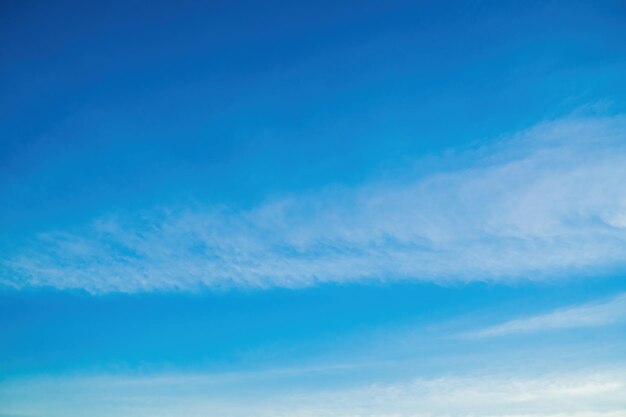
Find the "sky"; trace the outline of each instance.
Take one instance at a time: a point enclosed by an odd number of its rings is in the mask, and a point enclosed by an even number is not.
[[[0,417],[146,417],[626,417],[626,5],[620,1],[268,1],[8,1],[0,6]]]

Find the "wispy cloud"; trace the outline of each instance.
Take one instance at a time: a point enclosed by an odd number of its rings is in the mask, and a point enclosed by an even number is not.
[[[79,229],[47,232],[0,258],[0,282],[18,288],[41,286],[84,289],[94,293],[118,291],[190,290],[207,286],[301,287],[324,282],[412,279],[441,282],[483,280],[542,279],[624,266],[626,251],[626,118],[620,116],[608,118],[566,119],[539,125],[496,144],[463,155],[464,167],[420,176],[412,180],[371,182],[355,188],[326,190],[306,195],[293,195],[269,201],[242,212],[217,206],[146,211],[142,214],[108,216]]]
[[[345,390],[341,392],[322,393],[312,397],[305,395],[297,397],[293,403],[284,408],[282,415],[289,416],[289,408],[302,411],[290,415],[314,416],[500,416],[528,415],[543,416],[560,413],[568,415],[579,412],[623,412],[624,400],[619,401],[626,387],[621,374],[595,373],[578,374],[564,374],[532,376],[488,375],[452,376],[430,379],[416,379],[410,382],[375,385]]]
[[[453,375],[350,386],[301,387],[296,384],[274,385],[270,389],[253,386],[248,390],[235,383],[225,389],[213,378],[197,374],[134,376],[118,375],[28,378],[23,380],[6,380],[0,383],[0,412],[19,415],[65,416],[77,409],[83,410],[85,417],[121,415],[170,417],[184,415],[189,417],[213,415],[236,417],[242,416],[303,417],[345,417],[490,416],[533,416],[537,417],[558,416],[577,416],[612,417],[623,416],[626,405],[626,374],[623,369],[529,375],[489,374]],[[263,386],[264,381],[255,381]]]
[[[607,325],[626,320],[626,294],[621,294],[607,301],[597,302],[563,308],[544,314],[507,321],[503,323],[478,330],[464,335],[471,338],[482,338],[524,333],[530,333],[550,330],[589,327]]]

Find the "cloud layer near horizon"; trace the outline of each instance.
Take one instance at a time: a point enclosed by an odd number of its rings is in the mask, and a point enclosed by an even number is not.
[[[76,409],[87,410],[88,416],[130,415],[137,416],[198,416],[215,415],[236,417],[243,416],[353,417],[522,416],[545,417],[549,416],[604,417],[624,416],[626,392],[624,368],[613,368],[610,372],[605,369],[523,375],[501,373],[489,374],[450,375],[437,377],[390,381],[379,383],[299,389],[292,384],[269,394],[259,387],[271,377],[262,373],[255,375],[230,375],[225,379],[218,376],[198,374],[112,375],[40,377],[0,382],[0,413],[7,415],[33,415],[64,416]],[[241,401],[241,392],[250,389],[255,393],[246,397],[247,401]],[[250,384],[242,389],[241,383]]]
[[[144,211],[142,215],[110,215],[77,229],[45,232],[0,259],[0,284],[18,288],[47,286],[62,289],[82,289],[94,293],[169,290],[191,290],[204,287],[302,287],[324,282],[413,279],[440,282],[488,280],[501,282],[522,279],[549,279],[624,266],[626,250],[626,117],[619,116],[608,118],[568,118],[539,125],[494,144],[462,155],[464,166],[423,175],[411,180],[374,182],[352,188],[334,189],[270,200],[244,212],[217,206]]]

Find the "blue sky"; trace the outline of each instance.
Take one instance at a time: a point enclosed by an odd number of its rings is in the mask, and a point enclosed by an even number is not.
[[[619,1],[525,2],[262,2],[113,1],[100,4],[70,1],[3,2],[0,13],[0,416],[281,416],[298,417],[535,416],[620,417],[626,415],[626,31],[626,8]]]

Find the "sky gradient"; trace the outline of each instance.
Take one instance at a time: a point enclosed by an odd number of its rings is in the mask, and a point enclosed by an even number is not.
[[[0,13],[0,417],[123,416],[260,417],[626,417],[626,13],[620,1],[268,2],[123,1],[89,2],[54,0],[46,2],[2,2]]]

